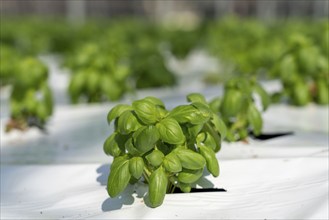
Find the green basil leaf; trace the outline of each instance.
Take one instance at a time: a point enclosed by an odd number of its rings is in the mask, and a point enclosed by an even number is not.
[[[176,152],[176,154],[180,161],[182,166],[183,167],[187,169],[196,170],[200,169],[204,167],[206,163],[205,159],[198,153],[195,152],[189,149],[178,149],[174,151]]]
[[[134,145],[133,143],[133,139],[131,138],[130,138],[126,141],[125,146],[125,147],[129,154],[133,155],[134,156],[139,156],[143,155],[143,152],[139,151]]]
[[[243,140],[247,138],[248,136],[248,130],[245,128],[240,128],[238,131],[240,140]]]
[[[124,161],[129,160],[129,156],[127,155],[123,155],[121,156],[115,157],[111,165],[111,169],[115,169],[115,167],[116,167],[124,162]]]
[[[238,81],[240,79],[236,78],[232,78],[226,82],[224,86],[225,91],[226,90],[235,89],[239,88],[237,87]]]
[[[89,72],[87,76],[88,76],[87,85],[87,91],[91,94],[95,93],[100,83],[99,76],[97,73],[93,72]]]
[[[216,130],[220,135],[222,140],[225,138],[227,131],[227,129],[225,123],[217,116],[219,115],[213,114],[212,115],[211,121],[213,125],[214,125]]]
[[[217,144],[216,140],[210,133],[206,132],[206,137],[204,141],[203,142],[204,145],[212,149],[217,152],[218,150],[217,151],[218,147],[218,142]]]
[[[184,169],[183,171],[178,174],[178,181],[184,183],[189,184],[194,183],[198,180],[199,180],[203,173],[203,169],[196,170],[192,170]]]
[[[243,99],[243,95],[240,91],[232,89],[225,91],[225,93],[222,102],[220,111],[223,116],[226,117],[233,117],[237,115],[241,110],[243,106],[242,103]]]
[[[81,90],[82,91],[86,84],[86,78],[84,73],[82,72],[77,72],[77,73],[73,75],[71,81],[70,79],[69,89],[70,97],[73,103],[77,103],[80,95]]]
[[[130,68],[127,67],[129,66],[123,65],[117,65],[116,68],[116,74],[113,75],[115,76],[112,76],[116,79],[114,80],[121,82],[125,81],[130,74]]]
[[[160,136],[157,128],[156,127],[151,125],[146,127],[145,126],[138,129],[133,135],[133,137],[134,143],[136,147],[140,152],[145,153],[154,148],[156,142],[159,140]]]
[[[280,64],[279,69],[280,67],[279,71],[282,76],[288,76],[292,73],[298,72],[297,71],[297,67],[295,59],[293,56],[294,55],[287,55],[281,60]]]
[[[308,88],[307,83],[302,80],[298,80],[293,86],[292,89],[292,93],[293,103],[298,106],[302,106],[306,105],[310,101],[310,97]]]
[[[191,122],[191,119],[196,118],[197,118],[197,111],[193,106],[189,105],[181,105],[171,110],[168,116],[169,117],[175,119],[177,122],[182,123]]]
[[[142,176],[144,167],[144,162],[142,158],[140,157],[134,157],[129,160],[129,170],[131,174],[134,178],[138,179]]]
[[[219,112],[221,104],[222,101],[220,97],[215,97],[217,98],[212,99],[209,104],[210,109],[215,113]]]
[[[107,155],[111,155],[111,156],[115,157],[119,156],[122,152],[122,151],[119,146],[117,141],[115,139],[117,134],[115,131],[113,134],[108,137],[104,143],[103,147],[104,151]]]
[[[206,131],[207,135],[205,142],[206,142],[205,144],[209,145],[210,148],[210,145],[213,149],[213,145],[215,142],[216,146],[214,150],[216,152],[218,152],[220,150],[221,146],[221,137],[211,124],[209,122],[205,124],[204,129]],[[228,135],[228,131],[227,130],[226,135]]]
[[[117,105],[111,109],[107,116],[107,120],[110,125],[111,121],[118,117],[124,112],[130,110],[132,110],[132,107],[128,105],[124,104],[119,104]]]
[[[168,115],[168,111],[167,110],[160,106],[156,106],[156,110],[157,118],[160,120],[164,118]]]
[[[270,101],[270,96],[268,94],[264,89],[259,83],[256,83],[253,88],[254,88],[254,90],[260,97],[262,102],[263,110],[265,111],[268,107],[270,105],[271,99]]]
[[[163,102],[161,102],[163,101],[157,98],[152,96],[147,96],[149,97],[146,97],[142,100],[145,100],[152,103],[152,104],[165,108],[165,106]]]
[[[202,129],[203,128],[203,124],[199,124],[195,125],[192,125],[187,127],[189,135],[190,135],[190,137],[194,138],[198,136],[199,133]]]
[[[29,90],[27,91],[25,96],[24,99],[23,103],[24,103],[26,111],[28,111],[28,113],[33,115],[34,113],[35,115],[37,102],[36,98],[36,94],[37,90],[36,92],[32,87],[31,89],[27,89]]]
[[[260,113],[254,104],[251,103],[248,108],[248,112],[247,114],[249,123],[250,123],[253,129],[253,133],[256,135],[259,135],[261,132],[262,127],[263,123],[262,118]]]
[[[219,176],[219,166],[218,161],[216,157],[215,153],[211,148],[201,145],[203,144],[198,144],[198,147],[201,155],[205,158],[206,162],[206,165],[209,172],[215,177]]]
[[[143,99],[132,102],[132,105],[139,119],[144,123],[148,125],[153,124],[155,124],[159,119],[157,113],[157,109],[155,104],[150,101]]]
[[[213,114],[208,105],[203,103],[197,102],[193,103],[192,102],[192,106],[193,106],[199,110],[198,113],[199,117],[203,118],[204,122],[206,122],[211,116]]]
[[[237,83],[237,87],[239,90],[240,91],[246,96],[251,96],[252,92],[251,94],[252,91],[250,80],[249,80],[245,78],[241,77]]]
[[[181,172],[180,171],[182,170],[182,166],[180,161],[178,157],[177,157],[173,152],[167,155],[166,155],[163,161],[163,165],[166,170],[167,171],[171,173]]]
[[[120,82],[119,84],[111,75],[107,75],[107,74],[102,76],[101,82],[99,86],[100,86],[100,88],[104,94],[105,96],[106,94],[107,99],[112,100],[117,100],[121,97],[125,89]],[[129,110],[132,110],[131,106]],[[119,85],[120,84],[122,85]]]
[[[189,193],[191,191],[191,187],[190,184],[187,184],[182,182],[180,183],[179,184],[179,188],[180,188],[182,192],[187,193]]]
[[[149,180],[149,191],[148,191],[151,208],[152,207],[154,208],[160,206],[163,202],[166,192],[168,183],[168,179],[166,174],[162,167],[160,167],[152,173]]]
[[[192,105],[182,105],[175,108],[168,114],[168,117],[172,118],[179,122],[179,123],[183,123],[200,124],[205,123],[208,119],[209,121],[210,113],[210,109],[204,104],[197,102],[195,103],[190,104]]]
[[[238,139],[233,131],[229,130],[227,131],[226,140],[230,142],[234,142],[238,140]]]
[[[47,110],[46,103],[40,102],[38,102],[36,108],[36,112],[37,116],[41,121],[45,122],[48,116]]]
[[[122,134],[128,134],[134,131],[143,126],[139,123],[139,122],[135,115],[134,115],[132,111],[125,111],[125,112],[121,114],[121,115],[118,119],[118,131]]]
[[[205,132],[201,132],[201,134],[200,132],[196,138],[196,142],[198,143],[201,143],[205,141],[206,137],[207,137]]]
[[[42,87],[42,92],[44,96],[44,101],[46,105],[47,109],[47,114],[50,115],[52,114],[53,110],[53,104],[54,106],[52,92],[48,85],[45,83]]]
[[[187,96],[187,101],[190,102],[199,102],[205,104],[207,104],[205,97],[202,94],[198,93],[192,93],[188,95]]]
[[[185,137],[181,128],[177,121],[171,118],[167,118],[162,120],[156,125],[156,126],[160,135],[160,138],[165,142],[171,144],[181,144],[185,142]]]
[[[160,151],[156,149],[154,150],[149,154],[146,157],[147,160],[152,166],[157,167],[162,164],[164,158],[164,154]]]
[[[126,187],[128,184],[131,177],[131,175],[129,171],[129,160],[123,157],[121,158],[111,165],[111,169],[110,174],[108,178],[107,189],[109,195],[113,198],[120,194]]]

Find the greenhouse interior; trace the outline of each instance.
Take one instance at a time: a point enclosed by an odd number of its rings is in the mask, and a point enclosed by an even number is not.
[[[1,219],[317,219],[329,219],[329,0],[323,0],[139,0],[0,0],[0,100],[1,106],[0,123]]]

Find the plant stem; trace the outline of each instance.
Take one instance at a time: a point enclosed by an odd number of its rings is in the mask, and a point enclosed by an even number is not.
[[[151,172],[147,169],[149,168],[145,167],[144,168],[143,176],[146,182],[148,183],[149,181],[149,176],[150,178]]]
[[[172,190],[174,186],[170,181],[168,181],[167,192],[168,193],[172,193],[173,191]]]
[[[175,185],[171,185],[173,186],[170,193],[173,193],[176,187]]]

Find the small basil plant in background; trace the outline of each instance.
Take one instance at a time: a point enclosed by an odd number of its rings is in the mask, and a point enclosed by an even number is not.
[[[116,197],[126,188],[129,183],[133,184],[140,180],[145,182],[149,186],[148,191],[149,205],[152,207],[160,206],[163,202],[166,193],[172,193],[176,187],[180,188],[182,192],[190,192],[192,185],[196,183],[203,174],[205,167],[216,178],[219,174],[219,165],[215,153],[219,151],[221,147],[221,142],[226,133],[226,128],[224,123],[216,114],[212,112],[204,97],[199,94],[194,93],[187,96],[187,99],[190,103],[186,105],[179,105],[170,111],[166,109],[164,104],[160,99],[153,97],[147,97],[133,102],[132,105],[123,104],[119,104],[110,110],[107,119],[109,123],[114,122],[114,131],[106,140],[104,144],[104,150],[106,154],[114,157],[110,172],[108,179],[107,190],[110,197]]]
[[[16,129],[21,131],[27,130],[31,127],[36,127],[44,131],[45,131],[45,124],[53,112],[53,99],[51,90],[47,82],[48,78],[48,67],[35,57],[26,57],[20,61],[16,72],[12,72],[13,76],[12,83],[12,90],[10,98],[10,119],[6,125],[6,132]]]
[[[329,105],[329,67],[328,58],[325,54],[321,52],[321,48],[316,45],[307,37],[301,34],[295,34],[290,37],[290,41],[288,44],[288,48],[276,63],[272,70],[273,73],[279,76],[283,89],[279,93],[274,93],[272,97],[273,101],[278,102],[282,100],[286,100],[291,104],[298,106],[304,106],[312,102],[321,105]]]
[[[226,125],[228,130],[227,131],[226,140],[233,142],[246,139],[250,130],[256,136],[260,135],[262,129],[263,123],[261,113],[256,106],[255,97],[259,97],[259,99],[262,105],[262,110],[265,111],[268,107],[270,103],[270,97],[260,84],[256,80],[243,78],[234,78],[226,82],[224,89],[224,93],[223,97],[217,97],[212,100],[209,104],[211,108],[214,112],[218,112],[219,116],[222,118]]]

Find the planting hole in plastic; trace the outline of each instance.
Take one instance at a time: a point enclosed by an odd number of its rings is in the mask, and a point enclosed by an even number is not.
[[[249,135],[254,139],[263,141],[271,139],[280,137],[289,135],[293,135],[295,133],[293,132],[286,132],[270,133],[263,133],[257,136],[255,136],[251,131]]]

